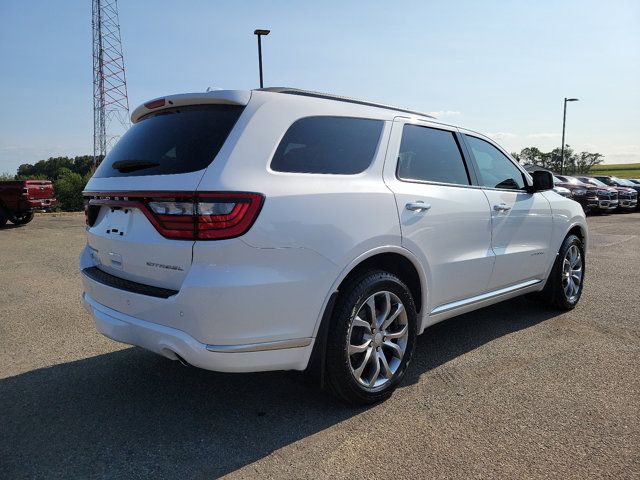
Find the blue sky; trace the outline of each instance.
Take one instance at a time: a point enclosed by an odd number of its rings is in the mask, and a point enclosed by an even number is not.
[[[414,1],[313,2],[307,1],[165,1],[119,0],[119,10],[131,109],[150,98],[172,93],[205,90],[208,86],[226,88],[255,88],[258,81],[254,28],[270,28],[273,32],[263,40],[266,86],[292,86],[364,98],[435,113],[443,120],[487,133],[511,151],[534,145],[546,151],[560,145],[563,97],[580,97],[580,102],[569,104],[566,142],[577,149],[604,153],[607,163],[640,162],[640,4],[637,0],[589,1]],[[91,1],[0,0],[0,103],[0,172],[15,172],[18,165],[53,156],[92,153]]]

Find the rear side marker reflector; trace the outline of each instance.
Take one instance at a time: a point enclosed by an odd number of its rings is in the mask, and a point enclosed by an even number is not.
[[[246,233],[255,221],[263,204],[264,196],[257,193],[235,192],[210,192],[193,194],[184,192],[85,192],[85,211],[87,215],[87,225],[92,226],[97,219],[97,210],[102,206],[138,208],[149,220],[160,234],[167,238],[191,240],[217,240],[237,237]]]

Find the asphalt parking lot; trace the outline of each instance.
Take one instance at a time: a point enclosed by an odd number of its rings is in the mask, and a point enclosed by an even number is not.
[[[84,220],[81,215],[39,216],[26,227],[0,229],[0,478],[193,478],[202,479],[228,475],[233,478],[640,478],[640,213],[589,217],[591,240],[587,260],[587,281],[580,305],[565,315],[548,311],[525,299],[517,299],[453,319],[430,328],[421,336],[408,380],[388,402],[366,409],[347,408],[290,373],[221,374],[189,368],[134,347],[118,344],[99,335],[81,305],[77,258],[84,241]]]

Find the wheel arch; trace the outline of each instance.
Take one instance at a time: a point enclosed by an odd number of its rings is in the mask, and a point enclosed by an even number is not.
[[[567,234],[564,238],[567,236],[572,234],[578,236],[586,247],[587,237],[587,232],[586,228],[582,225],[578,223],[574,223],[570,228],[567,233]]]
[[[405,282],[411,293],[415,303],[417,313],[420,314],[422,310],[423,300],[423,291],[422,280],[417,268],[411,260],[406,256],[397,252],[390,251],[386,252],[377,253],[361,260],[355,265],[350,270],[341,281],[337,289],[338,293],[352,280],[362,273],[371,270],[379,269],[392,273]]]
[[[384,246],[373,249],[358,256],[343,269],[329,291],[315,329],[315,336],[314,347],[307,368],[319,381],[322,386],[324,382],[324,357],[329,324],[335,304],[341,289],[352,279],[364,271],[378,268],[395,274],[406,283],[414,299],[416,306],[418,320],[417,331],[421,333],[422,314],[426,304],[427,289],[425,273],[417,258],[407,249],[397,246]]]
[[[558,243],[555,247],[555,250],[553,254],[552,259],[547,269],[541,289],[542,290],[547,283],[555,262],[563,243],[568,236],[573,234],[579,237],[583,243],[584,247],[585,255],[586,256],[587,243],[588,239],[588,230],[585,222],[575,218],[569,225],[564,234],[559,239]]]
[[[558,252],[566,237],[570,235],[575,235],[580,238],[583,244],[583,248],[586,254],[589,237],[588,227],[584,216],[574,216],[568,223],[565,234],[561,237],[560,242],[557,248]]]

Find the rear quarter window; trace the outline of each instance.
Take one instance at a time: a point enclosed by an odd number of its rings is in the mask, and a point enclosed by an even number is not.
[[[328,174],[357,174],[367,169],[372,162],[379,142],[384,122],[379,120],[345,117],[323,116],[301,118],[290,126],[280,143],[271,161],[271,170],[282,172]]]
[[[122,137],[101,163],[93,177],[111,177],[176,174],[192,172],[206,168],[215,158],[244,109],[244,106],[226,105],[196,105],[165,110],[147,116],[129,129]],[[129,168],[117,168],[113,165],[129,164]]]

